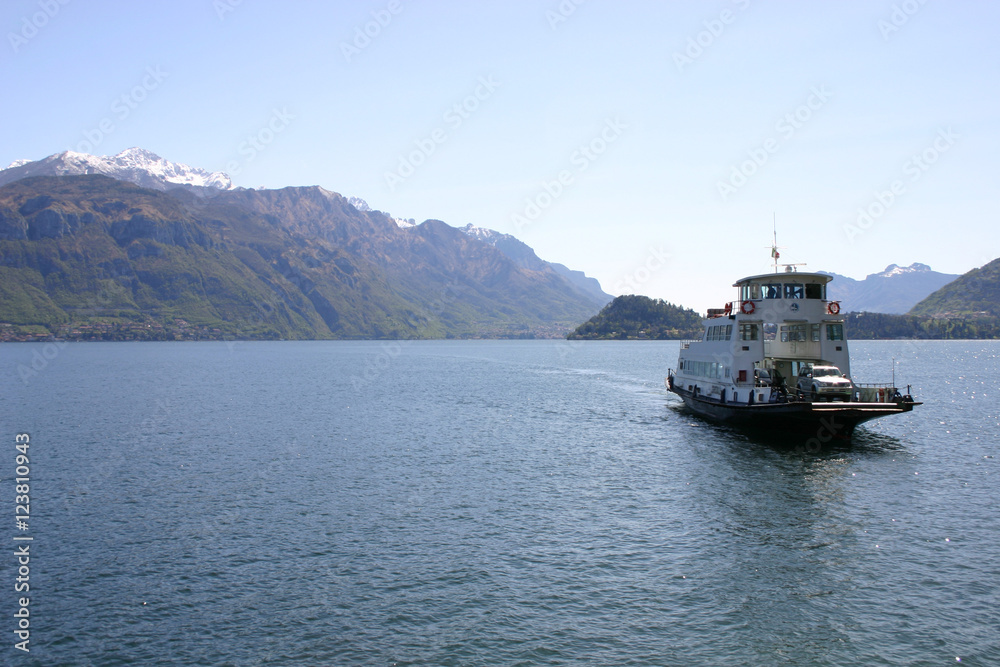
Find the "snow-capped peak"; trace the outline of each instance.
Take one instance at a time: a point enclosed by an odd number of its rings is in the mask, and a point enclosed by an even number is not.
[[[359,197],[350,196],[346,199],[353,207],[362,212],[372,212],[374,211],[367,202],[367,201]],[[405,229],[415,227],[416,223],[413,218],[407,219],[394,217],[387,213],[381,212],[394,221],[399,228]]]
[[[891,264],[882,272],[876,275],[877,277],[888,278],[900,275],[915,273],[919,273],[931,271],[931,267],[925,264],[919,263],[914,263],[907,267],[901,267],[896,264]]]
[[[17,160],[4,170],[5,182],[35,175],[60,175],[101,174],[120,180],[128,181],[141,186],[164,190],[175,185],[188,185],[228,190],[234,187],[229,176],[222,172],[213,172],[179,163],[171,162],[145,149],[133,147],[112,156],[98,156],[72,151],[65,151],[37,161]]]
[[[491,229],[479,227],[470,223],[463,227],[458,229],[468,235],[481,241],[494,245],[498,240],[510,236]]]
[[[30,160],[24,159],[19,159],[14,161],[3,169],[0,169],[2,171],[7,169],[11,169],[22,166],[31,162]]]
[[[103,158],[112,169],[145,172],[168,183],[184,184],[221,189],[233,189],[232,182],[228,175],[222,172],[209,172],[203,169],[169,161],[147,150],[133,146],[112,157]]]
[[[368,212],[372,210],[368,203],[364,199],[357,197],[348,197],[348,202],[358,210],[364,212]]]

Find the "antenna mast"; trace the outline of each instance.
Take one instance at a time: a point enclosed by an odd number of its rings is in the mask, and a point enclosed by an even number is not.
[[[779,264],[780,254],[776,239],[776,216],[773,212],[773,239],[771,249],[771,254],[773,261],[774,272],[779,274],[779,266],[785,266],[785,272],[788,273],[796,271],[794,267],[806,265],[802,263],[793,263]]]
[[[771,250],[771,254],[774,264],[774,272],[778,274],[778,262],[780,255],[776,241],[776,213],[773,212],[773,240]]]

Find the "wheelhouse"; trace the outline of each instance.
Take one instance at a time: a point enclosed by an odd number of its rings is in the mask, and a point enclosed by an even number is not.
[[[735,282],[736,299],[722,308],[710,309],[703,323],[704,329],[700,340],[684,342],[677,370],[678,380],[686,382],[689,390],[728,401],[757,400],[764,401],[775,400],[794,386],[796,376],[806,366],[837,366],[848,378],[850,374],[849,355],[839,303],[828,299],[827,286],[833,277],[828,274],[789,272],[750,276]]]

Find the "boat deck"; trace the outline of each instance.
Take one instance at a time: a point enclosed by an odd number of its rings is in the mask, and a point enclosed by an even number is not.
[[[805,434],[827,433],[836,438],[850,437],[857,425],[875,418],[908,412],[921,403],[910,400],[887,402],[818,402],[791,399],[786,401],[750,404],[725,402],[701,395],[696,396],[688,391],[668,384],[668,388],[682,398],[688,408],[700,415],[737,426],[756,428],[764,430],[787,430]]]

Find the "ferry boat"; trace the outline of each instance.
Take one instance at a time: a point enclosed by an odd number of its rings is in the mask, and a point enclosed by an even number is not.
[[[851,438],[856,426],[871,419],[908,412],[921,403],[913,400],[908,386],[905,395],[892,383],[859,384],[852,379],[848,346],[840,303],[827,298],[827,286],[834,278],[828,274],[800,272],[795,264],[782,265],[785,271],[779,271],[777,246],[771,248],[775,263],[774,272],[750,276],[736,281],[737,298],[720,309],[710,309],[703,320],[704,332],[699,340],[682,342],[676,369],[668,369],[667,388],[681,397],[688,408],[703,417],[745,428],[813,436],[820,443]]]

